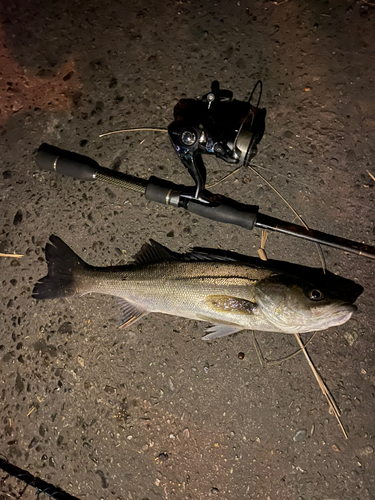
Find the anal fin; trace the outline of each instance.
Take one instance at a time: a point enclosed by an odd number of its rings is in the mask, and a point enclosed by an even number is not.
[[[130,326],[140,319],[140,318],[149,312],[137,304],[134,304],[122,298],[118,298],[118,303],[119,303],[122,315],[121,318],[121,323],[119,328],[123,328],[124,329]]]

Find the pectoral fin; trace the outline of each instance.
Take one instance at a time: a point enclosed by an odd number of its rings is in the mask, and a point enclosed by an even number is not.
[[[206,299],[206,301],[211,308],[217,311],[229,313],[247,314],[251,314],[257,309],[257,304],[253,302],[243,299],[231,296],[225,295],[209,295]]]
[[[129,302],[124,299],[119,298],[118,301],[120,305],[121,313],[122,313],[121,320],[120,328],[126,328],[130,326],[140,319],[140,318],[149,312],[138,305]]]
[[[242,326],[235,325],[215,324],[205,329],[206,335],[201,339],[207,341],[208,341],[233,334],[244,329]]]

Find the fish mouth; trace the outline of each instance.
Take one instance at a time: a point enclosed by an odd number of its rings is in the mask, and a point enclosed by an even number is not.
[[[332,319],[329,323],[329,326],[334,326],[341,325],[347,322],[351,317],[353,313],[357,311],[357,306],[356,306],[352,304],[342,304],[339,309],[334,315]]]
[[[344,302],[337,304],[333,307],[325,308],[322,315],[317,315],[313,317],[310,316],[306,322],[304,322],[305,318],[293,325],[288,325],[279,321],[275,321],[275,317],[268,318],[279,330],[285,333],[304,333],[314,331],[326,330],[328,328],[341,325],[347,322],[351,317],[353,313],[357,310],[357,306]]]

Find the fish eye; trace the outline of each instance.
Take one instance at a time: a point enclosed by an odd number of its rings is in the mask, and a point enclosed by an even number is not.
[[[324,298],[324,294],[319,290],[317,289],[313,289],[309,291],[308,294],[309,299],[316,301],[321,300]]]

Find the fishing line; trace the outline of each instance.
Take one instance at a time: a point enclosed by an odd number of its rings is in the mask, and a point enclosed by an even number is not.
[[[157,128],[140,127],[142,128],[125,129],[114,131],[109,132],[105,133],[99,135],[100,138],[111,135],[128,132],[145,131],[167,132],[169,131],[167,129]]]
[[[277,189],[261,174],[255,169],[251,165],[247,164],[246,166],[262,179],[266,183],[284,202],[291,210],[304,226],[307,230],[311,230],[310,229],[303,219]],[[323,273],[326,274],[326,264],[324,255],[321,246],[317,243],[315,243],[317,248],[320,260],[322,265]]]
[[[304,350],[300,348],[291,354],[276,360],[267,360],[264,356],[262,352],[257,339],[255,335],[254,331],[252,331],[253,339],[254,346],[258,355],[258,359],[263,367],[263,363],[268,366],[275,366],[280,364],[294,357],[298,354]],[[315,331],[304,345],[306,347],[313,339],[316,335],[318,331]]]

